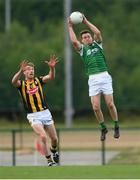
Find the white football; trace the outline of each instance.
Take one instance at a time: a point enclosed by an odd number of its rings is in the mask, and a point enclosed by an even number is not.
[[[72,12],[70,16],[70,19],[73,24],[77,24],[82,23],[83,19],[83,17],[82,13],[81,13],[77,11],[76,12]]]

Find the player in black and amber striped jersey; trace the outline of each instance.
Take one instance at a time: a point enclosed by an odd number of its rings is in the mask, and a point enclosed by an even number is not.
[[[22,61],[20,65],[20,69],[14,76],[12,80],[13,87],[17,87],[18,91],[19,91],[23,101],[24,106],[27,112],[27,118],[31,124],[31,125],[33,129],[39,136],[40,140],[37,141],[37,147],[40,152],[47,158],[49,167],[50,166],[54,166],[59,160],[59,155],[57,151],[58,141],[58,139],[51,113],[48,108],[46,104],[45,98],[43,93],[43,89],[42,86],[48,82],[48,80],[54,79],[55,75],[55,67],[58,61],[54,54],[52,57],[51,55],[49,61],[45,61],[45,63],[49,65],[50,70],[48,74],[44,76],[40,77],[35,77],[34,70],[34,64],[26,60]],[[51,147],[50,149],[47,140],[47,136],[46,132],[48,132],[49,136],[51,139]],[[20,78],[22,74],[23,74],[25,78],[24,80],[20,80]],[[51,156],[51,151],[53,154],[53,159]]]
[[[26,80],[21,81],[21,86],[18,87],[18,89],[20,93],[23,100],[24,106],[27,112],[30,113],[40,111],[42,111],[48,108],[47,107],[45,100],[45,96],[44,98],[42,87],[44,84],[42,80],[43,77],[36,77],[30,81]]]

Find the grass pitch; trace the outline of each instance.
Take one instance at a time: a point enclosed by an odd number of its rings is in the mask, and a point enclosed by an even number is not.
[[[28,166],[8,167],[0,167],[0,178],[3,179],[50,179],[77,179],[140,179],[140,165],[107,165],[105,166],[59,166],[55,167],[39,166]]]

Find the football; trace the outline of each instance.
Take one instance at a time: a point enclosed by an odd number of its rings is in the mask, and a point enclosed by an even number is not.
[[[70,19],[73,24],[77,24],[82,23],[83,19],[83,17],[82,13],[81,13],[77,11],[76,12],[72,12],[70,16]]]

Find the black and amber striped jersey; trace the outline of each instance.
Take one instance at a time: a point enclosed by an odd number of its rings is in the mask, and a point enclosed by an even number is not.
[[[22,98],[25,109],[28,112],[26,113],[31,113],[45,110],[46,108],[47,110],[47,106],[43,92],[43,88],[42,87],[44,84],[42,80],[42,77],[36,77],[31,81],[25,80],[21,80],[21,84],[18,88],[20,94]]]

